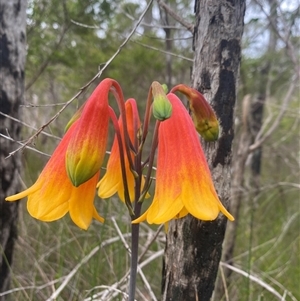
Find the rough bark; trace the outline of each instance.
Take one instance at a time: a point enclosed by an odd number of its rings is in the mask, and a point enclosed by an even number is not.
[[[263,115],[266,98],[268,97],[272,79],[269,75],[272,68],[272,57],[271,53],[275,50],[278,38],[276,33],[277,15],[276,8],[277,10],[277,0],[268,0],[270,8],[270,22],[274,24],[270,28],[270,32],[267,53],[269,54],[261,67],[261,76],[257,84],[256,95],[246,95],[243,100],[242,121],[242,132],[235,144],[237,150],[233,156],[234,160],[232,168],[233,172],[232,180],[231,199],[231,213],[236,217],[236,222],[228,225],[223,247],[222,261],[233,265],[234,263],[232,259],[234,255],[235,242],[238,225],[240,208],[243,201],[248,200],[248,204],[252,206],[251,211],[253,215],[255,208],[255,201],[260,191],[260,178],[262,151],[262,146],[258,147],[251,153],[250,149],[261,129],[263,122]],[[224,269],[222,279],[218,276],[214,298],[215,301],[219,301],[225,293],[225,287],[230,286],[232,270],[228,269]],[[249,183],[245,183],[245,177],[246,163],[250,156],[250,166],[251,164]],[[239,296],[235,293],[235,296],[230,296],[232,300],[239,300]],[[252,188],[250,192],[245,186]]]
[[[195,4],[196,24],[194,34],[194,46],[195,56],[192,79],[192,86],[201,91],[214,108],[220,121],[221,131],[219,140],[215,143],[205,143],[204,147],[219,196],[223,203],[228,206],[229,204],[231,175],[230,170],[232,141],[234,136],[233,129],[233,115],[236,98],[236,89],[241,53],[241,39],[243,31],[243,22],[245,10],[245,0],[196,0]],[[210,300],[213,291],[221,254],[227,220],[222,215],[214,222],[202,222],[189,216],[186,218],[170,222],[165,252],[162,289],[163,295],[163,300],[181,301],[198,300],[205,301]]]
[[[15,118],[19,117],[18,108],[23,98],[24,90],[24,69],[26,50],[25,40],[26,20],[26,1],[20,0],[0,0],[0,20],[1,24],[0,29],[0,111]],[[10,268],[11,268],[14,245],[17,235],[17,226],[18,204],[5,202],[4,198],[8,195],[16,193],[19,189],[18,176],[20,164],[20,155],[16,154],[8,159],[5,159],[8,155],[16,146],[10,141],[4,138],[0,137],[0,293],[8,289],[10,282]],[[19,138],[20,126],[15,122],[0,114],[0,132],[5,135],[9,135],[18,141]],[[4,297],[0,298],[0,300],[4,300]]]

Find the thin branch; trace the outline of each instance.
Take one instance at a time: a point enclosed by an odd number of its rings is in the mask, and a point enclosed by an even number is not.
[[[20,120],[13,117],[2,112],[0,112],[0,116],[1,115],[14,121],[21,124],[21,125],[26,126],[26,127],[34,130],[37,131],[38,129]],[[43,131],[40,133],[42,134],[49,137],[54,138],[58,140],[61,140],[61,138],[47,132]],[[9,139],[13,141],[14,141],[18,143],[18,142],[12,139]]]
[[[22,146],[19,148],[25,148],[31,150],[48,157],[50,157],[52,156],[48,154],[40,151],[32,147],[28,146],[23,143],[19,141],[17,141],[10,137],[0,133],[0,137],[6,138],[5,139],[16,143]]]
[[[168,25],[170,26],[164,25],[151,24],[143,22],[140,24],[145,27],[155,28],[164,29],[182,30],[186,30],[186,28],[176,26]],[[122,14],[123,14],[132,21],[135,21],[135,18],[131,15],[126,12],[127,11],[122,10]]]
[[[232,270],[233,271],[243,276],[248,278],[252,281],[259,284],[262,288],[263,287],[275,296],[280,300],[283,301],[285,300],[283,296],[271,286],[258,277],[255,276],[249,273],[244,271],[241,269],[228,264],[223,262],[220,262],[220,265]]]
[[[57,283],[63,279],[65,277],[63,277],[51,281],[39,286],[34,285],[30,286],[24,286],[11,289],[0,293],[0,297],[11,294],[21,291],[29,290],[34,289],[36,291],[41,290],[48,287],[53,285]]]
[[[52,107],[61,106],[65,105],[65,102],[61,103],[44,104],[38,104],[38,105],[27,102],[27,103],[19,105],[21,106],[19,107],[32,108],[48,107]]]
[[[131,40],[131,42],[135,43],[144,47],[150,49],[161,52],[162,53],[170,55],[175,57],[181,59],[192,62],[194,61],[193,59],[180,55],[167,51],[165,51],[161,49],[145,44],[134,40]]]
[[[114,217],[111,217],[111,219],[116,230],[125,248],[129,255],[131,255],[131,251],[129,246],[125,239],[125,238],[116,221]]]
[[[178,22],[182,25],[189,31],[192,33],[194,33],[194,25],[190,23],[187,22],[182,18],[164,2],[161,0],[157,0],[158,5],[162,8],[171,16]]]
[[[72,19],[71,18],[71,23],[72,23],[80,27],[91,29],[102,29],[100,26],[96,25],[90,25],[78,22]]]

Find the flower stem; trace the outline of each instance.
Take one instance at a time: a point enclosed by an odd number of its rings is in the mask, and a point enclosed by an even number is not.
[[[137,272],[138,257],[139,237],[139,224],[131,224],[131,254],[130,273],[129,292],[129,296],[128,301],[134,301],[135,299],[136,284]],[[136,202],[135,205],[135,212],[136,216],[140,216],[141,207],[141,203]]]
[[[130,271],[129,292],[129,296],[128,301],[135,301],[136,282],[137,276],[138,254],[139,244],[139,231],[140,227],[139,224],[131,224],[131,256]],[[135,168],[138,175],[135,179],[135,193],[134,212],[134,216],[130,216],[132,220],[140,216],[141,213],[142,203],[139,201],[141,193],[142,171],[142,163],[141,165],[142,157],[142,147],[135,157]]]

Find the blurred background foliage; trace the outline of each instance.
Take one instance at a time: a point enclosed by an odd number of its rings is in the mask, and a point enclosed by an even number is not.
[[[22,121],[34,128],[23,125],[24,139],[45,123],[98,72],[99,68],[114,54],[131,30],[146,6],[146,1],[115,0],[28,0],[27,19],[27,41],[26,90],[25,102],[21,109]],[[117,232],[115,221],[128,242],[129,218],[125,206],[115,198],[103,201],[96,197],[97,208],[106,219],[105,225],[94,222],[86,233],[76,228],[68,217],[56,222],[45,223],[34,220],[27,214],[25,201],[21,201],[19,235],[12,273],[12,292],[7,296],[13,300],[47,300],[64,281],[68,280],[57,300],[122,300],[122,295],[115,290],[126,291],[126,280],[112,288],[107,296],[103,297],[107,287],[121,280],[129,268],[128,254]],[[251,153],[246,164],[243,192],[233,257],[234,264],[242,270],[251,273],[272,287],[288,300],[300,300],[299,281],[300,277],[299,254],[300,234],[299,197],[299,87],[292,94],[286,111],[275,131],[262,145],[259,190],[255,192],[250,180]],[[126,98],[134,97],[143,110],[150,83],[155,80],[172,85],[180,83],[189,84],[193,57],[192,44],[192,33],[178,23],[155,2],[131,39],[97,81],[65,110],[60,115],[46,130],[52,137],[41,135],[36,139],[34,147],[46,154],[51,154],[63,133],[68,120],[101,79],[111,76],[121,84]],[[291,25],[288,40],[297,49],[299,42],[299,7],[294,3],[287,6],[288,0],[278,6],[276,1],[248,1],[239,86],[239,98],[236,110],[236,134],[235,145],[237,149],[242,126],[242,100],[246,94],[265,98],[263,120],[266,132],[282,108],[282,100],[286,95],[294,74],[294,63],[289,52],[274,30],[284,34],[283,20]],[[162,261],[161,255],[164,247],[164,231],[159,232],[157,240],[153,239],[157,228],[142,224],[141,253],[148,246],[143,260],[149,259],[149,263],[143,270],[154,294],[159,301]],[[277,300],[269,290],[241,275],[233,272],[222,300]],[[21,177],[25,188],[35,182],[48,157],[26,149],[23,155],[23,173]],[[193,3],[186,0],[170,0],[166,3],[182,18],[189,23],[193,23]],[[154,300],[145,282],[139,279],[138,300]],[[277,13],[277,28],[270,27],[271,6],[272,2]],[[80,262],[96,247],[101,248],[86,262]],[[277,36],[275,44],[270,48],[271,35]],[[80,263],[78,270],[73,276],[69,274]],[[103,299],[90,296],[101,292]]]

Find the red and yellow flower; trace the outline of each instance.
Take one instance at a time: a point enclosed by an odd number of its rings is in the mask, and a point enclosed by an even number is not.
[[[196,130],[207,140],[215,140],[218,135],[218,121],[212,109],[199,92],[184,85],[175,86],[172,90],[184,93],[189,99],[193,121],[177,96],[171,92],[167,97],[159,82],[153,82],[148,98],[144,122],[142,130],[135,100],[130,98],[125,104],[119,83],[111,79],[105,79],[98,86],[87,101],[78,111],[67,125],[67,131],[37,180],[33,185],[24,191],[6,198],[7,201],[15,201],[28,196],[27,209],[32,216],[43,221],[54,221],[69,213],[75,224],[82,229],[87,229],[93,218],[101,222],[105,221],[97,212],[94,205],[95,190],[98,185],[98,195],[102,198],[107,198],[118,192],[120,199],[125,202],[132,217],[134,212],[131,202],[136,201],[135,205],[141,206],[141,200],[149,195],[144,187],[150,187],[152,169],[157,145],[158,151],[155,194],[153,202],[143,215],[134,220],[133,224],[146,220],[150,223],[158,224],[167,222],[171,219],[185,217],[188,213],[201,220],[215,220],[220,212],[232,220],[234,219],[221,203],[215,190],[209,169]],[[155,128],[151,150],[146,162],[149,167],[145,182],[142,171],[146,164],[141,163],[143,147],[148,131],[152,97],[153,99],[152,108],[154,116],[158,120]],[[109,119],[111,117],[118,135],[114,140],[105,175],[98,184],[101,167],[106,150]],[[121,111],[119,121],[108,103],[109,91],[113,93]],[[140,193],[136,186],[142,186]]]
[[[78,122],[75,122],[67,132],[61,141],[35,183],[30,187],[24,191],[6,198],[7,201],[15,201],[28,196],[27,207],[28,211],[33,217],[43,221],[53,221],[62,218],[68,211],[75,225],[83,229],[87,229],[93,218],[103,223],[104,220],[97,212],[94,205],[95,189],[99,176],[99,171],[86,182],[78,187],[74,186],[67,175],[65,164],[65,157],[67,148],[76,128]]]
[[[156,182],[154,198],[150,206],[143,215],[133,221],[133,223],[138,223],[145,220],[149,223],[161,224],[170,221],[171,219],[183,217],[189,213],[195,217],[202,220],[209,221],[216,219],[220,211],[231,220],[235,220],[232,216],[221,203],[215,190],[208,165],[207,163],[192,120],[181,102],[172,92],[168,97],[173,107],[173,111],[171,117],[160,124],[158,142],[158,152]]]

